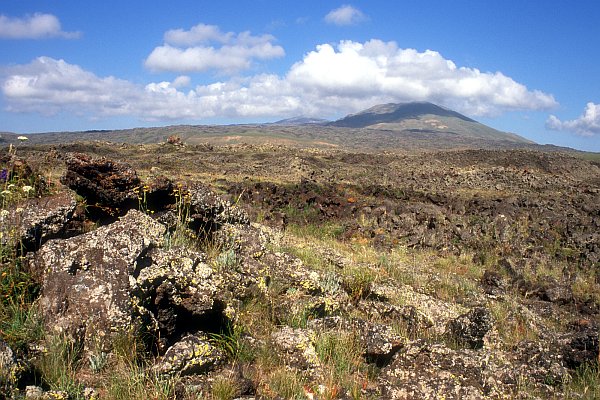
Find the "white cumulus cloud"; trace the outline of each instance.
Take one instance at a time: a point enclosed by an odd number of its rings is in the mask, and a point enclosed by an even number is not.
[[[112,77],[100,78],[76,65],[69,64],[63,60],[57,60],[47,57],[40,57],[29,64],[10,68],[7,71],[9,75],[2,83],[2,91],[9,101],[8,111],[30,111],[50,115],[63,111],[71,111],[78,114],[85,109],[101,115],[112,115],[127,114],[127,104],[136,100],[136,86],[130,82]]]
[[[286,75],[262,74],[245,77],[234,77],[204,85],[194,86],[190,77],[186,75],[179,76],[172,81],[156,82],[140,85],[113,77],[100,77],[75,65],[43,56],[28,64],[7,68],[0,80],[4,101],[9,111],[51,114],[64,111],[102,116],[128,115],[151,120],[258,117],[288,117],[298,115],[330,117],[357,111],[380,103],[414,101],[430,101],[472,116],[492,116],[513,110],[540,110],[551,109],[557,105],[552,95],[536,90],[532,90],[499,72],[482,72],[474,68],[460,67],[437,52],[429,50],[421,52],[414,49],[401,49],[393,42],[373,40],[364,43],[344,41],[336,45],[322,44],[291,66]],[[222,68],[231,67],[223,63]]]
[[[365,14],[358,9],[350,5],[344,5],[340,7],[329,12],[325,17],[325,22],[341,26],[346,25],[354,25],[359,23],[365,20],[366,18]]]
[[[234,36],[233,32],[223,33],[218,26],[212,25],[208,25],[200,23],[187,31],[182,29],[169,30],[164,35],[165,42],[173,45],[186,46],[191,46],[203,43],[207,43],[213,41],[224,43],[229,42]]]
[[[384,42],[376,39],[363,43],[342,40],[336,48],[328,44],[319,45],[316,50],[308,53],[302,61],[293,65],[287,76],[289,82],[306,93],[337,100],[343,104],[349,100],[368,106],[365,102],[429,101],[445,105],[474,116],[486,115],[491,116],[512,110],[531,109],[536,110],[553,108],[557,103],[551,95],[538,91],[531,91],[527,87],[500,73],[481,72],[477,69],[457,66],[437,52],[429,50],[422,52],[412,49],[401,49],[393,42]]]
[[[173,87],[178,88],[187,87],[189,86],[191,82],[191,78],[188,76],[183,75],[176,77],[172,83]]]
[[[217,26],[211,25],[199,24],[187,31],[180,29],[167,31],[164,36],[165,44],[154,49],[145,61],[145,66],[153,71],[192,72],[201,72],[211,70],[215,70],[221,73],[229,74],[250,68],[254,60],[265,60],[284,56],[286,51],[280,46],[274,44],[275,38],[271,35],[253,35],[249,32],[242,32],[238,34],[231,32],[224,33]],[[210,43],[219,45],[211,47]]]
[[[560,131],[568,131],[583,136],[591,136],[600,135],[600,104],[595,104],[592,102],[588,102],[584,110],[584,113],[579,117],[573,120],[562,121],[554,115],[551,115],[546,122],[546,126],[548,129]]]
[[[52,14],[36,13],[35,14],[26,16],[22,18],[10,17],[0,14],[0,38],[9,39],[34,39],[56,37],[66,38],[70,39],[80,37],[81,32],[66,32],[62,30],[60,20]]]

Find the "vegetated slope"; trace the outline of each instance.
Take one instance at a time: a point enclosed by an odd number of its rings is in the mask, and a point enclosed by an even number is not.
[[[412,102],[398,104],[392,103],[377,105],[361,112],[349,115],[329,124],[333,126],[355,128],[363,128],[380,129],[416,133],[424,133],[445,135],[450,134],[459,137],[474,140],[480,139],[496,141],[506,141],[518,143],[534,143],[518,135],[501,131],[491,128],[452,110],[427,102]]]

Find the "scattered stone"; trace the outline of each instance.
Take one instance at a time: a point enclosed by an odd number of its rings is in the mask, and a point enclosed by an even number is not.
[[[176,146],[183,146],[183,142],[181,138],[179,136],[175,135],[170,135],[167,139],[167,143]]]
[[[83,389],[83,396],[85,400],[99,400],[100,398],[100,396],[97,390],[93,388],[87,387]]]
[[[486,269],[480,281],[485,293],[489,295],[495,296],[500,295],[504,293],[507,286],[506,279],[499,273],[490,269]]]
[[[32,385],[26,387],[25,392],[25,398],[33,400],[66,400],[70,399],[69,393],[65,391],[60,391],[54,390],[44,391],[41,387]]]
[[[553,340],[545,341],[520,341],[513,351],[505,356],[513,372],[507,375],[518,381],[519,377],[527,376],[530,382],[547,385],[556,386],[569,379],[569,371],[565,365],[560,344]]]
[[[562,304],[566,304],[571,303],[573,299],[573,295],[571,287],[567,284],[559,283],[555,278],[549,277],[544,280],[542,287],[540,296],[542,300],[545,300],[553,303]]]
[[[41,399],[44,395],[44,391],[41,387],[32,385],[26,387],[25,392],[25,398],[28,399],[37,400]]]

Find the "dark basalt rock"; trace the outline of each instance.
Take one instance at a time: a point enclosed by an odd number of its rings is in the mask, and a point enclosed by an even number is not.
[[[200,231],[206,233],[210,233],[216,230],[225,224],[236,224],[249,225],[248,216],[241,210],[233,206],[227,201],[218,196],[214,192],[204,185],[197,183],[192,185],[184,191],[184,196],[189,196],[188,200],[190,205],[189,216],[190,220],[189,225],[195,231]]]
[[[489,311],[485,308],[481,307],[477,307],[453,320],[448,323],[446,333],[447,336],[458,343],[473,349],[479,349],[483,347],[483,340],[488,331],[492,328],[492,319]]]
[[[507,285],[506,279],[502,275],[496,271],[490,270],[489,269],[484,271],[484,273],[481,279],[481,284],[486,294],[491,295],[497,295],[502,294],[505,292]]]
[[[67,171],[60,181],[86,199],[88,206],[97,206],[99,211],[119,214],[119,210],[126,208],[134,208],[137,204],[138,199],[134,189],[139,187],[141,182],[135,170],[126,164],[104,158],[94,159],[88,155],[76,153],[70,156],[66,161]]]
[[[596,365],[600,362],[599,341],[599,330],[593,326],[587,326],[576,332],[565,335],[558,341],[562,343],[562,354],[566,365],[570,368],[575,369],[585,365]]]

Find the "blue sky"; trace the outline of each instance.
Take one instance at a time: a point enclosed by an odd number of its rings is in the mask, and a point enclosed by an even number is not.
[[[600,2],[595,0],[563,1],[474,1],[313,1],[293,2],[262,0],[244,1],[139,1],[1,0],[0,5],[0,130],[21,133],[70,130],[108,129],[179,124],[211,124],[265,122],[302,115],[333,119],[385,102],[430,101],[453,109],[500,130],[515,132],[535,141],[600,152],[600,23]]]

